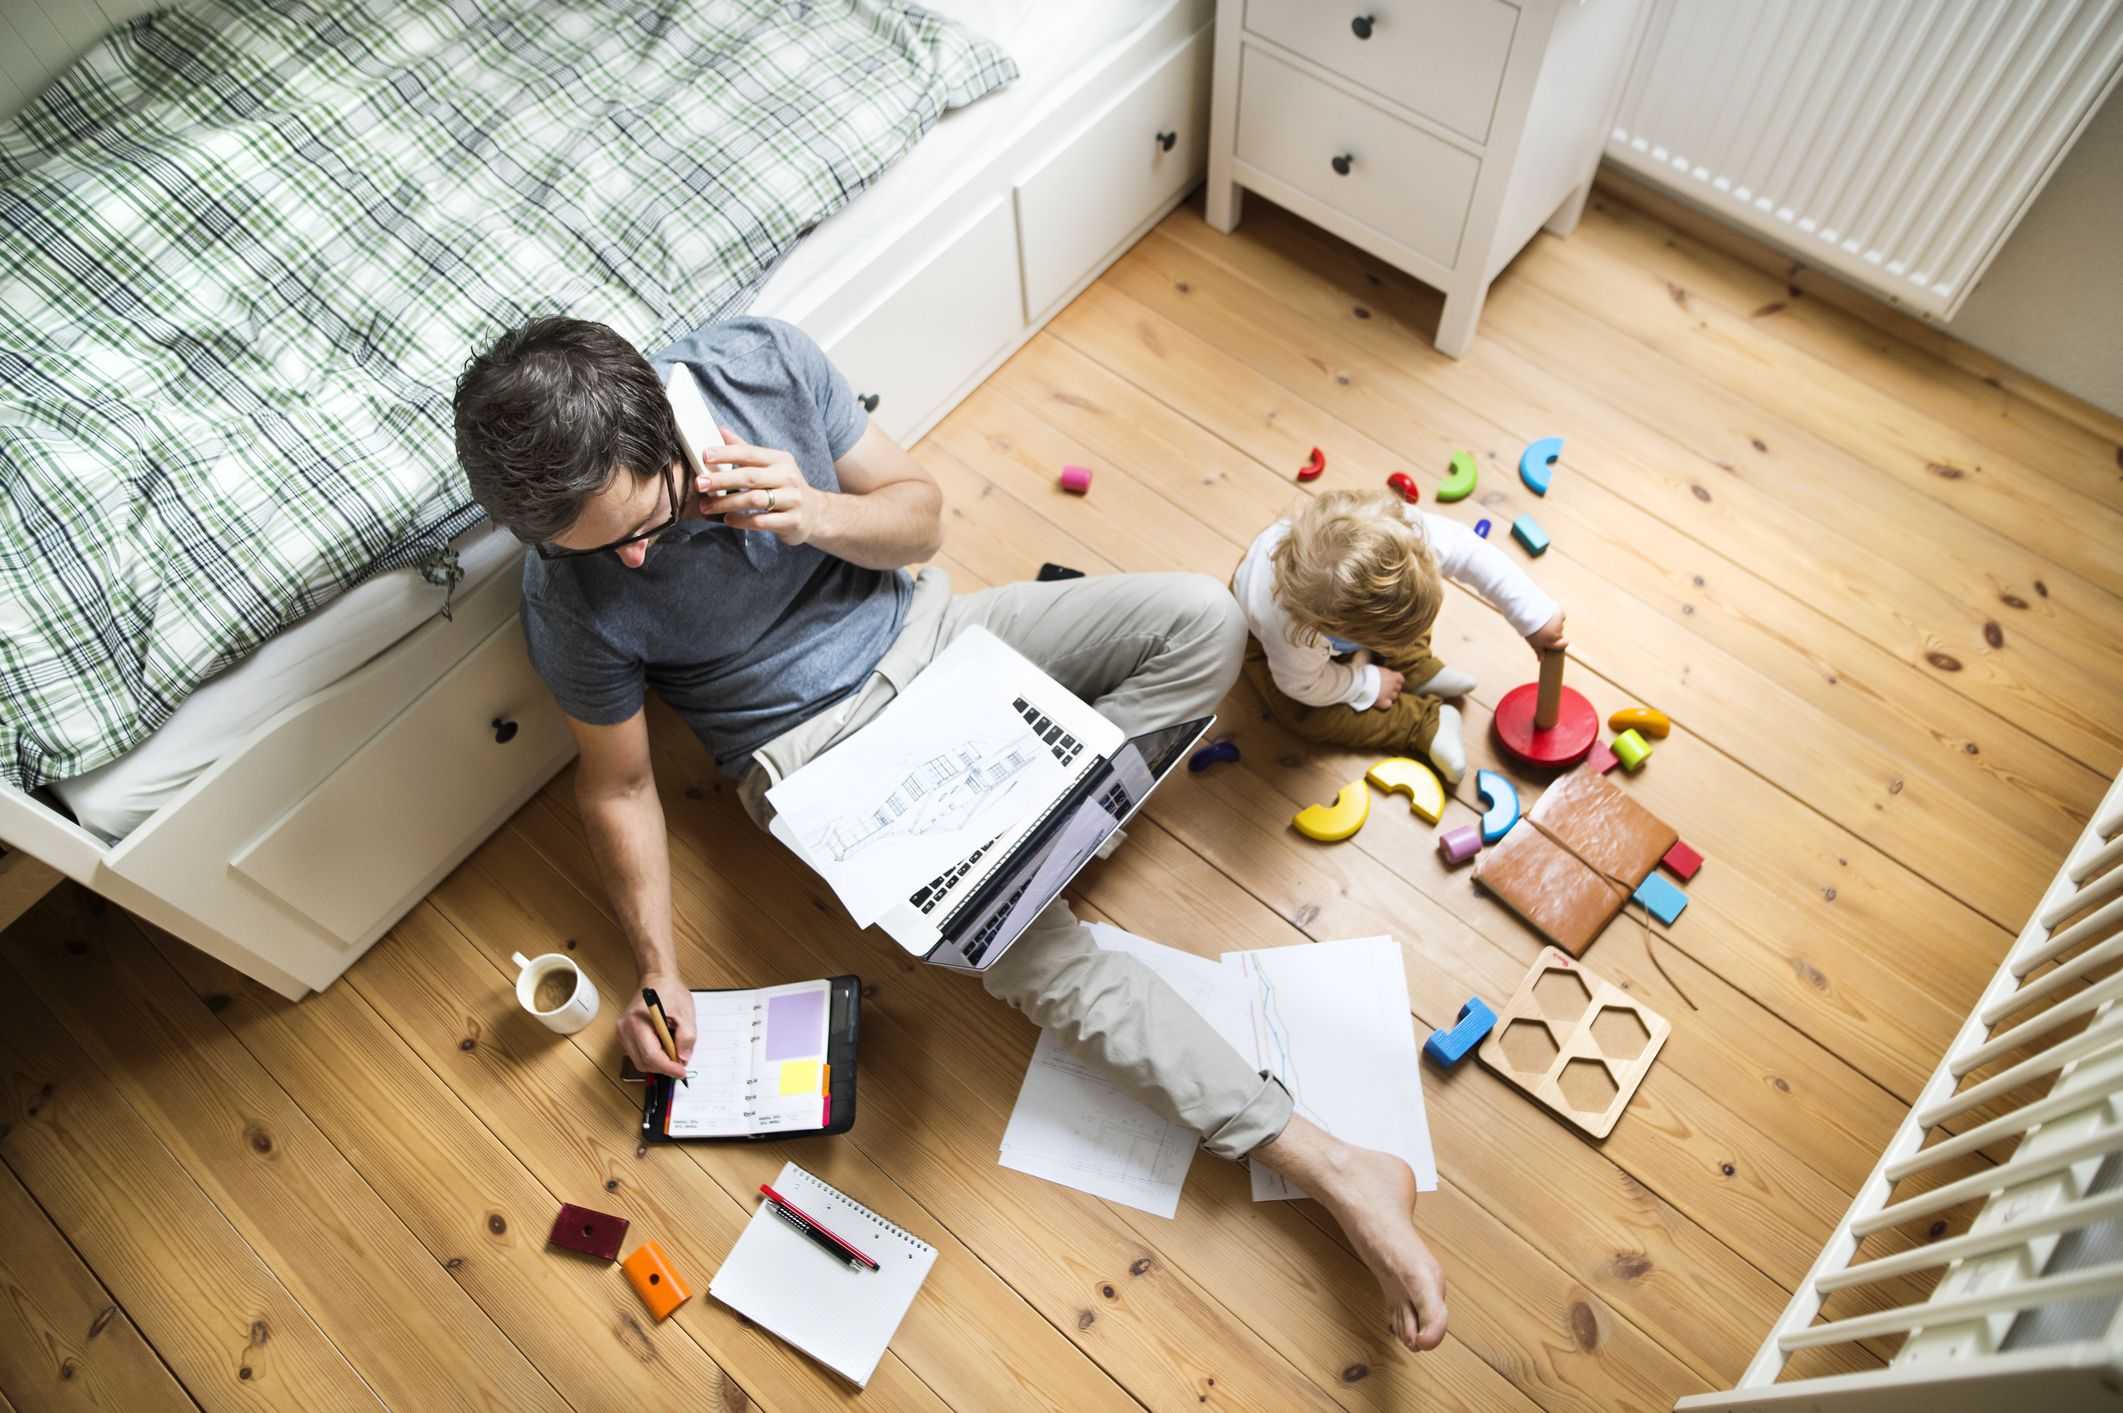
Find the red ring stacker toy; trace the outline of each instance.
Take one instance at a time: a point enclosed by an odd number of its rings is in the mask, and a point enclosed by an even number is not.
[[[1567,766],[1584,757],[1598,736],[1599,718],[1583,695],[1563,685],[1564,653],[1558,649],[1542,652],[1539,682],[1523,684],[1507,692],[1495,709],[1493,723],[1496,737],[1506,751],[1528,766],[1546,768]]]

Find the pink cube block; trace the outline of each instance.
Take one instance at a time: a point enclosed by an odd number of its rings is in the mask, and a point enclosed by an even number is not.
[[[1441,857],[1450,865],[1457,865],[1473,857],[1481,848],[1481,833],[1478,826],[1468,825],[1445,831],[1438,837],[1437,850]]]
[[[1088,468],[1078,465],[1071,464],[1063,466],[1059,479],[1061,487],[1070,492],[1081,495],[1087,493],[1090,487],[1092,474]]]

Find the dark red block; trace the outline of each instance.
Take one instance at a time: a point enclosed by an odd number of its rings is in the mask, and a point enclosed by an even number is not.
[[[1703,857],[1684,842],[1676,841],[1663,857],[1661,861],[1664,867],[1685,882],[1692,879],[1703,863]]]
[[[616,1260],[630,1223],[624,1218],[571,1204],[563,1204],[549,1236],[548,1243],[608,1262]]]

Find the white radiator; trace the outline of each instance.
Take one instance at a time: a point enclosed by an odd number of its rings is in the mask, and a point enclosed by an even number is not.
[[[1733,1390],[1682,1398],[1675,1407],[1690,1413],[1783,1409],[1813,1413],[1965,1413],[2123,1407],[2123,1007],[2123,777],[2105,799],[1770,1335]],[[1890,1364],[1870,1372],[1777,1382],[1789,1356],[1801,1350],[1881,1337],[1900,1337]],[[1983,1203],[1968,1233],[1858,1260],[1866,1237],[1938,1215],[1970,1201]],[[1821,1321],[1823,1303],[1843,1291],[1871,1292],[1878,1307]],[[1939,1170],[1978,1151],[2004,1149],[2004,1160],[1941,1183]],[[1902,1280],[1936,1278],[1925,1299],[1909,1301]]]
[[[2115,81],[2123,61],[2123,0],[1655,0],[1607,144],[1607,156],[1643,177],[1929,318],[1949,319]]]

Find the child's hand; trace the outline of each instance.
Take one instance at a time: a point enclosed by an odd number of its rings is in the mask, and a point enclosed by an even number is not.
[[[1565,631],[1566,614],[1560,608],[1549,622],[1527,637],[1528,643],[1538,652],[1561,650],[1568,646]]]
[[[1390,709],[1401,693],[1405,682],[1403,674],[1389,668],[1379,667],[1380,685],[1378,695],[1371,708],[1375,710],[1385,710]]]

